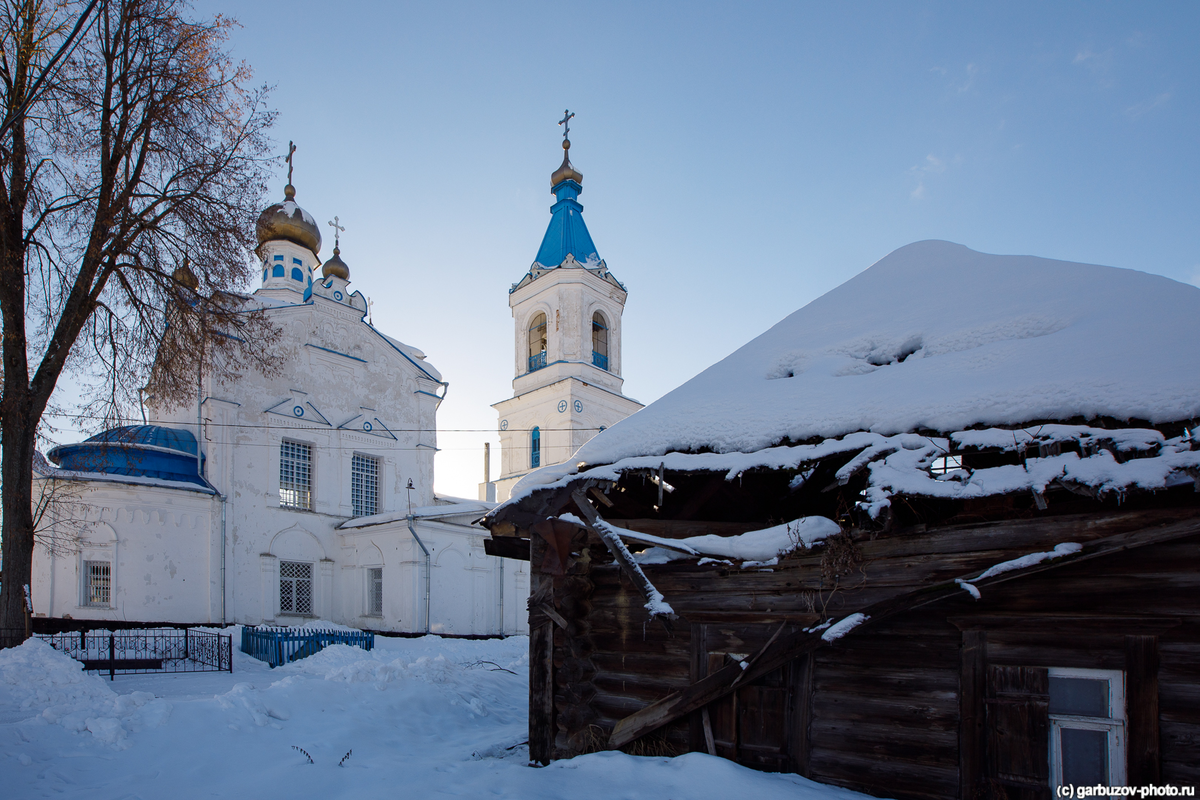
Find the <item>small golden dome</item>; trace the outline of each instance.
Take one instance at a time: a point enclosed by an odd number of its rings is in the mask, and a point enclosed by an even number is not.
[[[348,266],[340,257],[340,249],[335,246],[332,258],[324,262],[322,270],[322,279],[334,276],[345,280],[349,280],[349,270]]]
[[[295,188],[289,183],[285,188],[285,200],[281,203],[274,204],[263,211],[257,221],[256,230],[259,246],[271,240],[286,240],[308,248],[315,255],[319,253],[321,245],[321,233],[314,219],[294,202]]]
[[[564,156],[563,161],[559,168],[551,174],[551,188],[566,180],[571,180],[581,184],[583,178],[582,174],[577,171],[569,161],[569,155],[570,141],[565,139],[563,142]]]
[[[179,284],[193,291],[197,291],[199,284],[198,279],[194,273],[190,268],[188,259],[185,257],[184,263],[175,268],[172,274],[173,280]]]

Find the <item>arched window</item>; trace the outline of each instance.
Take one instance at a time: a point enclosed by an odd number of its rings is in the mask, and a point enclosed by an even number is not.
[[[298,267],[293,267],[291,271],[291,275],[292,279],[299,282],[303,282],[303,271]]]
[[[531,450],[530,465],[532,469],[540,466],[540,427],[533,427],[531,434]]]
[[[540,312],[532,318],[528,332],[528,372],[536,371],[546,366],[547,334],[547,320],[545,314]]]
[[[592,359],[595,366],[605,370],[609,370],[609,353],[608,330],[604,317],[600,312],[595,312],[592,319],[592,342],[593,348]]]
[[[284,277],[285,269],[283,264],[275,264],[272,268],[272,277]]]

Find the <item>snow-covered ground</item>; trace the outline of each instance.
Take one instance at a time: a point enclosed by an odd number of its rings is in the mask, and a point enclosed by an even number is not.
[[[111,798],[217,797],[294,798],[463,797],[651,799],[752,797],[797,800],[857,800],[864,795],[816,784],[794,775],[763,774],[700,753],[671,758],[634,757],[615,752],[597,753],[535,769],[527,764],[527,638],[467,642],[430,636],[417,639],[377,639],[374,652],[338,645],[291,665],[274,670],[234,649],[234,673],[117,676],[114,682],[81,672],[79,664],[37,640],[0,652],[0,772],[4,798],[62,797]]]

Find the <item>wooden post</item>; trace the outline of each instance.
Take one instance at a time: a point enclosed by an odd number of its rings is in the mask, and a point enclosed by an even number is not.
[[[554,715],[553,648],[554,623],[540,613],[530,613],[529,711],[529,746],[530,760],[546,766],[550,763],[556,728]],[[540,597],[551,579],[540,571],[548,544],[541,536],[534,535],[530,537],[531,557],[531,597]]]
[[[985,704],[987,647],[986,632],[978,630],[963,630],[962,637],[960,686],[960,728],[959,732],[960,784],[960,799],[967,800],[972,797],[983,775],[986,741],[986,725]]]
[[[809,777],[810,737],[812,700],[814,680],[815,656],[810,652],[792,662],[791,688],[792,692],[791,724],[788,739],[789,756],[793,771],[805,777]]]
[[[707,624],[691,624],[690,629],[690,683],[695,683],[707,676]],[[689,732],[690,748],[692,752],[708,752],[703,715],[704,709],[690,713],[689,720]]]
[[[1127,727],[1127,784],[1133,786],[1157,784],[1161,782],[1161,765],[1159,741],[1158,654],[1158,637],[1150,635],[1131,635],[1125,637]]]
[[[530,640],[529,711],[529,746],[530,760],[546,766],[550,763],[556,725],[554,717],[553,690],[553,624],[548,621],[531,630]]]

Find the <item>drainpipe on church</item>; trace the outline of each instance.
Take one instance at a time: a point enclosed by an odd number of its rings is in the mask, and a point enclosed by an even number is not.
[[[425,590],[424,613],[424,630],[425,634],[430,634],[430,579],[431,575],[430,566],[430,553],[418,535],[415,530],[411,504],[411,491],[415,488],[410,478],[406,487],[409,491],[409,512],[407,516],[407,525],[411,535],[424,554],[425,566]]]

